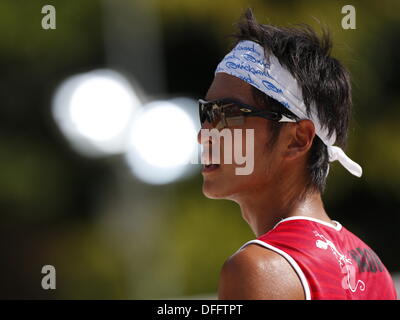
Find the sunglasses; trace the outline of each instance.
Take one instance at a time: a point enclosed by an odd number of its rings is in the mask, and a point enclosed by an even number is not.
[[[228,127],[243,125],[246,117],[261,117],[270,120],[280,122],[296,122],[296,120],[280,113],[261,109],[251,106],[229,98],[222,99],[211,101],[206,101],[199,98],[199,114],[201,125],[203,125],[205,121],[208,121],[214,128],[221,129]]]

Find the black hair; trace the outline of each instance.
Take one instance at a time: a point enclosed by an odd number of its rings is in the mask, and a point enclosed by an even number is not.
[[[318,118],[322,127],[327,129],[329,137],[334,133],[336,134],[336,146],[345,147],[352,105],[350,75],[340,62],[331,56],[332,41],[328,31],[323,29],[320,38],[310,26],[304,24],[291,27],[281,27],[259,24],[252,13],[251,9],[247,9],[241,20],[237,23],[238,31],[233,37],[237,43],[243,40],[250,40],[260,44],[264,49],[267,57],[270,52],[276,56],[282,66],[287,68],[295,78],[300,86],[308,114],[310,114],[311,104],[315,103]],[[309,181],[307,189],[318,190],[321,194],[325,189],[326,181],[329,165],[327,147],[318,136],[315,136],[310,150],[308,159]],[[253,86],[253,94],[257,102],[271,110],[294,116],[289,110],[280,103],[259,90]],[[272,137],[270,142],[272,146],[276,141],[283,123],[271,122]]]

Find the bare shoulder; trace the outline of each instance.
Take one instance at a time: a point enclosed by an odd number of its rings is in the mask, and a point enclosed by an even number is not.
[[[256,244],[250,244],[233,255],[225,262],[222,268],[221,273],[218,291],[219,299],[250,299],[254,300],[263,299],[279,299],[283,300],[290,299],[305,299],[303,287],[299,278],[295,271],[286,259],[277,253]]]

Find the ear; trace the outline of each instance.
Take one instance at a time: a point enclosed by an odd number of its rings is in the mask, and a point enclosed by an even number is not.
[[[285,141],[286,141],[285,149],[283,154],[286,159],[291,160],[297,158],[306,154],[311,147],[315,134],[315,128],[313,122],[310,120],[301,120],[296,123],[290,123],[290,126],[287,126],[286,137]]]

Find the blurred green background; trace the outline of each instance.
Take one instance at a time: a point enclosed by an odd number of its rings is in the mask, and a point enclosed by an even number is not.
[[[398,122],[400,113],[399,69],[400,61],[400,2],[396,0],[367,1],[247,0],[216,1],[212,0],[115,0],[73,0],[45,1],[1,0],[0,6],[0,298],[115,299],[149,299],[212,296],[216,293],[220,267],[226,258],[254,236],[242,218],[238,206],[225,200],[208,200],[201,193],[202,178],[199,172],[177,182],[159,186],[144,184],[131,174],[121,156],[94,158],[82,156],[73,150],[58,128],[51,113],[52,97],[58,85],[66,78],[74,74],[99,68],[115,68],[132,77],[149,97],[203,97],[212,80],[215,67],[228,50],[231,42],[226,36],[235,31],[234,24],[247,7],[252,7],[259,22],[276,24],[307,23],[319,30],[321,24],[330,28],[334,41],[334,53],[351,71],[353,83],[354,112],[349,134],[348,154],[364,168],[362,179],[354,178],[336,164],[332,165],[324,200],[328,214],[367,242],[378,254],[391,273],[399,272],[400,217],[400,135]],[[47,264],[55,265],[57,272],[57,290],[41,289],[41,267]],[[49,3],[56,8],[57,29],[43,31],[41,8]],[[356,30],[343,30],[341,7],[351,3],[356,9]],[[147,77],[143,69],[150,54],[158,63],[152,77]]]

